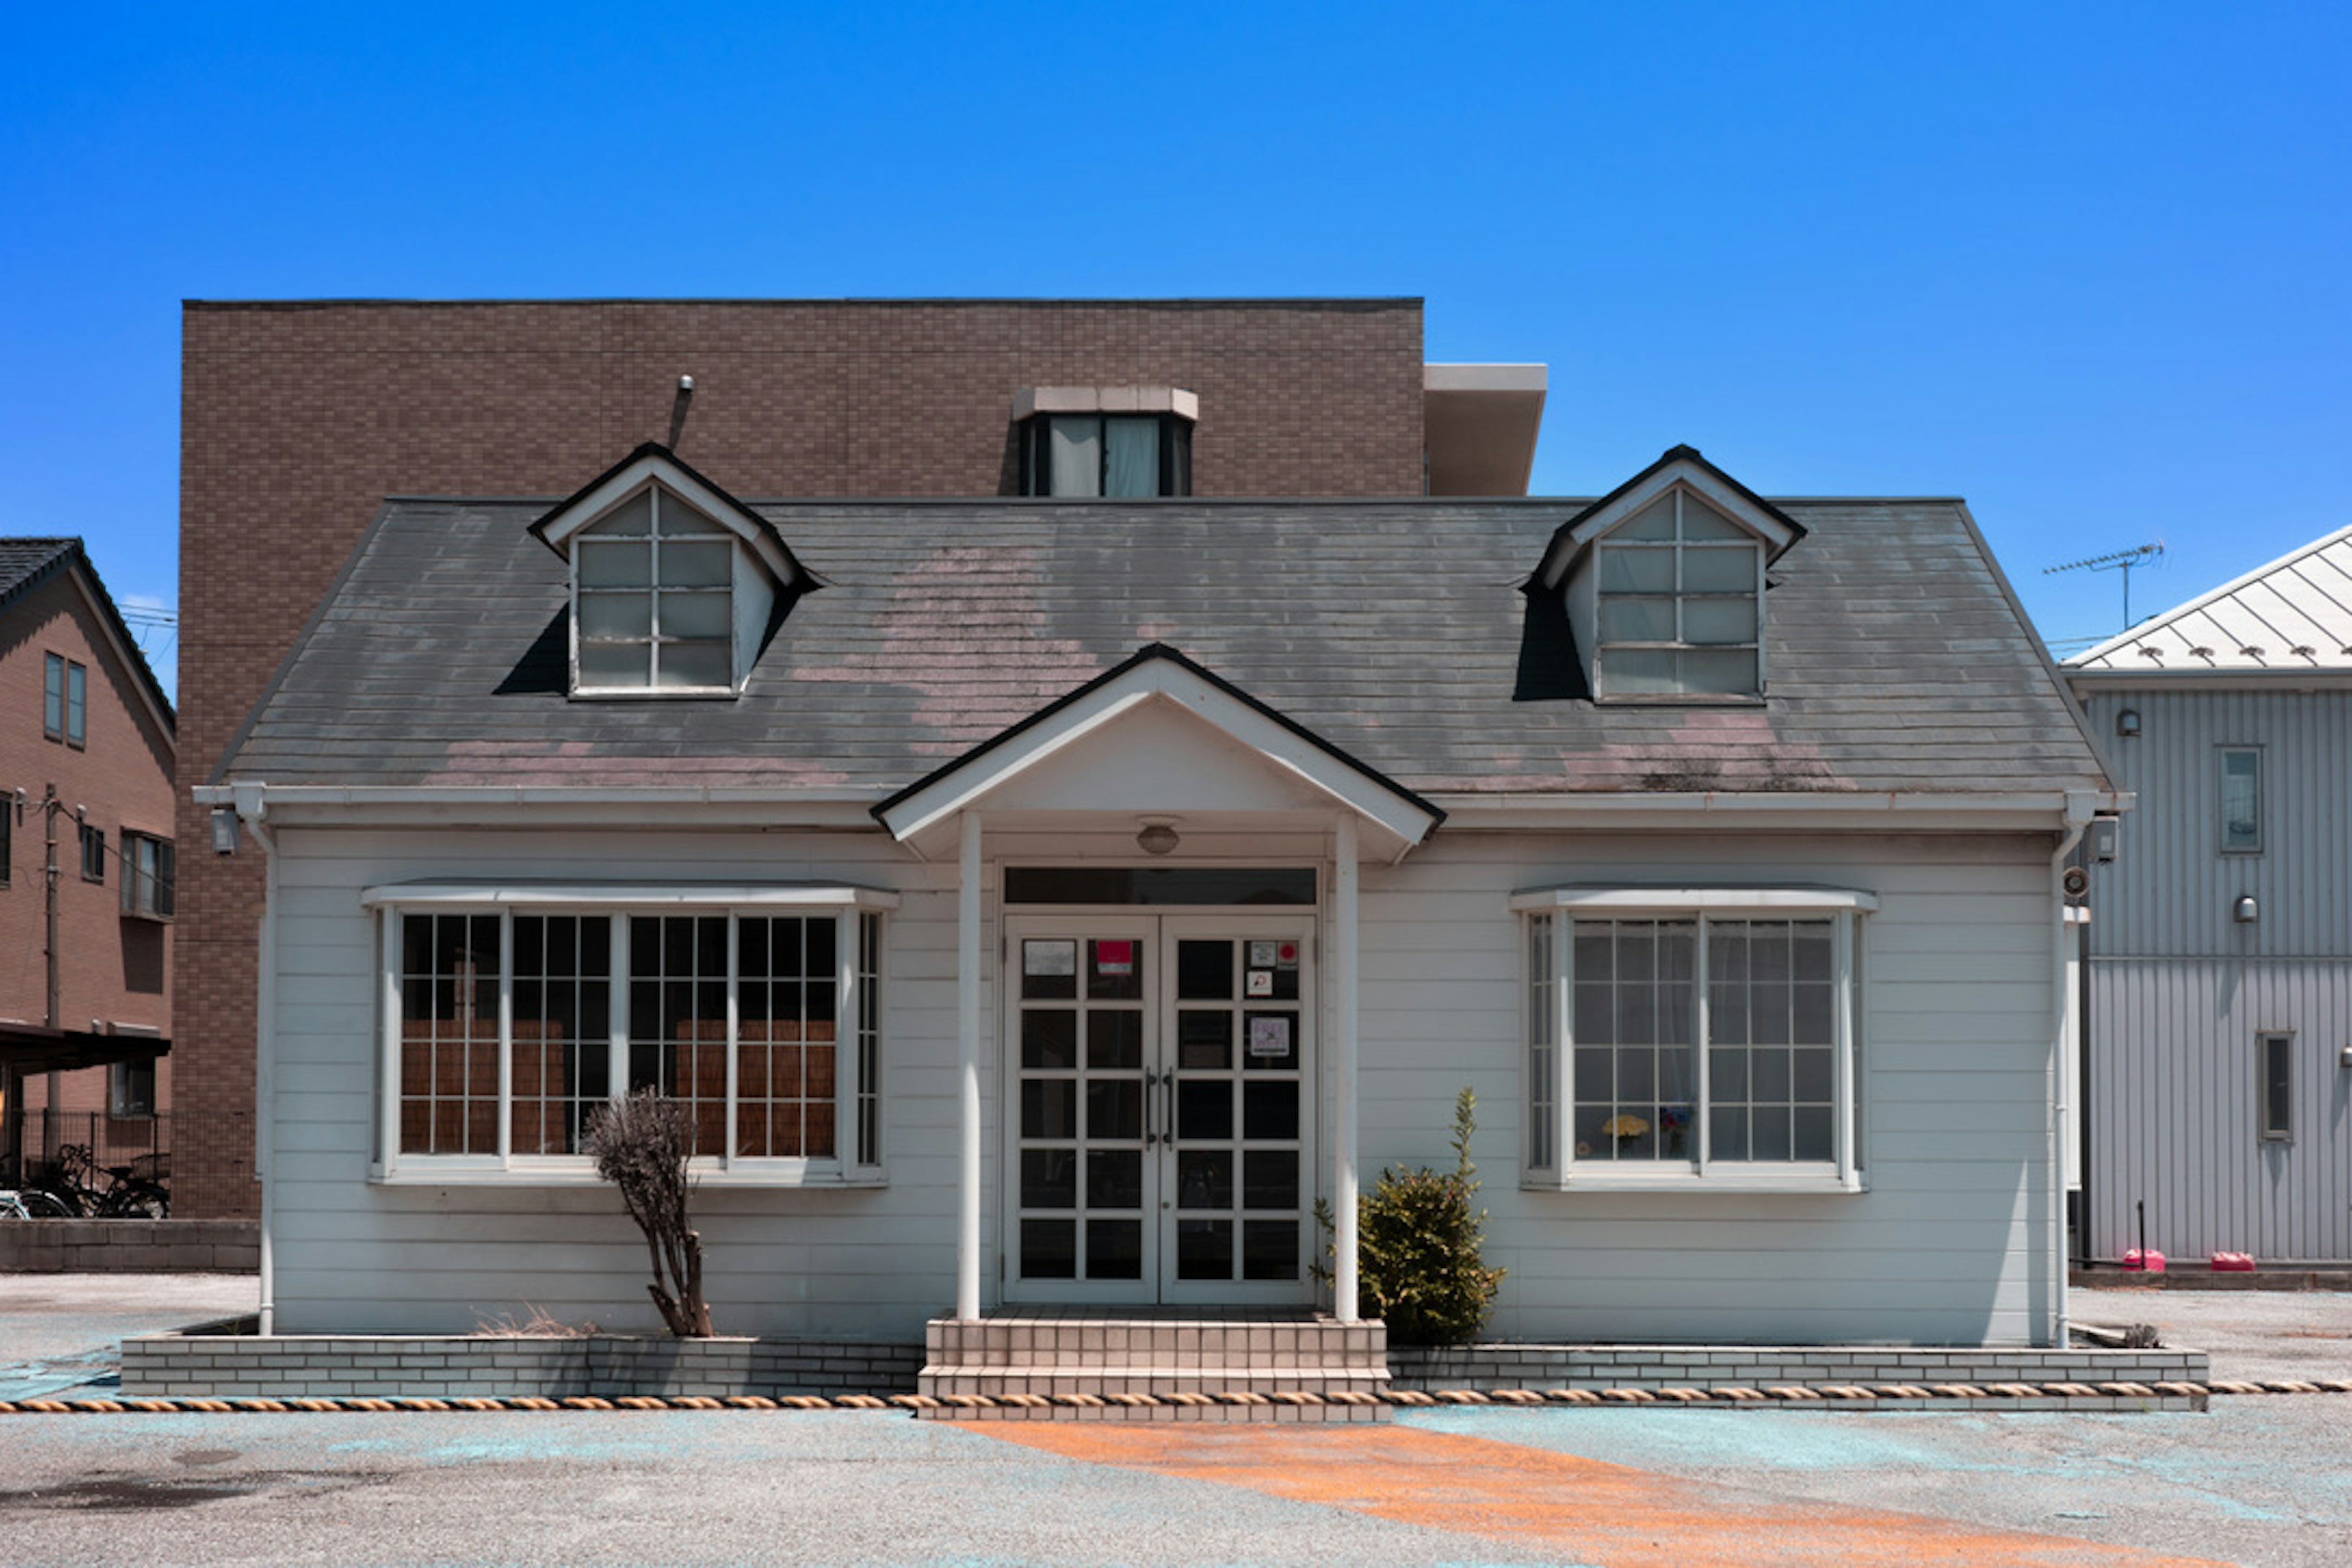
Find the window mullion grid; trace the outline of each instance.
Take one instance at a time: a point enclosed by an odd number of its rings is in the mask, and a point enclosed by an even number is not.
[[[719,1156],[720,1169],[726,1170],[733,1167],[738,1126],[740,1013],[739,1000],[740,915],[730,912],[727,919],[725,1016],[725,1109]]]
[[[1577,1158],[1573,1134],[1575,1101],[1580,1091],[1576,1080],[1573,996],[1576,977],[1573,969],[1575,920],[1570,912],[1563,910],[1552,922],[1553,968],[1556,982],[1554,1005],[1556,1056],[1554,1105],[1555,1165],[1564,1184]]]
[[[1707,1173],[1711,1142],[1711,1095],[1709,1062],[1712,1032],[1709,942],[1711,921],[1703,915],[1696,920],[1694,984],[1696,991],[1693,1005],[1695,1055],[1693,1076],[1696,1103],[1694,1120],[1695,1169],[1701,1177]]]
[[[632,977],[629,969],[628,927],[631,917],[624,912],[608,916],[609,965],[611,1001],[608,1023],[609,1038],[604,1097],[609,1103],[622,1099],[627,1079]]]
[[[661,686],[662,600],[663,492],[657,485],[648,493],[651,502],[648,542],[648,689],[659,689]]]
[[[502,1168],[511,1166],[512,1093],[513,994],[515,963],[514,916],[511,908],[499,910],[501,959],[499,998],[498,1131],[495,1147]]]
[[[1833,992],[1832,996],[1833,1051],[1836,1077],[1836,1102],[1832,1123],[1838,1178],[1841,1185],[1850,1189],[1854,1184],[1856,1162],[1853,1133],[1854,1079],[1853,1047],[1853,950],[1854,921],[1851,911],[1840,911],[1833,921]]]
[[[833,915],[835,936],[835,1074],[834,1158],[845,1169],[855,1163],[857,1148],[860,1085],[862,1080],[857,983],[858,948],[856,909],[837,910]],[[808,1153],[804,1131],[803,1152]]]
[[[379,1162],[388,1173],[398,1163],[403,1026],[401,958],[400,938],[405,915],[397,905],[385,910],[380,934],[382,986],[380,996],[382,1061],[379,1070],[377,1130]]]

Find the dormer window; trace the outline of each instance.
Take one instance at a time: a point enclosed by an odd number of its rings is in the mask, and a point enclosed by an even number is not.
[[[1760,691],[1759,657],[1763,551],[1755,537],[1687,490],[1676,488],[1653,502],[1595,543],[1599,596],[1598,696],[1604,699],[1754,697]]]
[[[1014,416],[1020,430],[1021,494],[1061,498],[1134,499],[1191,495],[1192,430],[1199,407],[1194,394],[1170,387],[1080,388],[1026,388],[1015,400]]]
[[[656,484],[649,486],[580,533],[576,544],[579,686],[583,689],[733,690],[739,682],[733,660],[733,593],[740,547],[735,537],[701,511]]]
[[[772,524],[655,444],[647,444],[531,525],[531,532],[570,563],[572,695],[584,698],[730,697],[741,693],[766,639],[797,595],[822,585],[793,556]]]
[[[1559,525],[1528,585],[1530,616],[1538,614],[1544,595],[1557,593],[1582,666],[1585,695],[1601,701],[1634,704],[1754,703],[1763,699],[1767,676],[1763,621],[1766,567],[1805,537],[1801,524],[1709,463],[1694,448],[1677,446],[1640,474]]]

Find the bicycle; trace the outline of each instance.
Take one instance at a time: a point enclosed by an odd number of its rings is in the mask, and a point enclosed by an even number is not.
[[[16,1219],[24,1220],[72,1217],[63,1203],[51,1193],[37,1189],[0,1189],[0,1220]]]

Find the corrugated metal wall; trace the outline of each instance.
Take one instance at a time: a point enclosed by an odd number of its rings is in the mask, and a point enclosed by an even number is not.
[[[2352,957],[2352,692],[2263,691],[2097,692],[2087,705],[2094,731],[2106,744],[2124,788],[2138,793],[2139,804],[2122,822],[2120,860],[2094,868],[2092,955]],[[2261,746],[2263,848],[2258,855],[2221,852],[2220,747]],[[2230,906],[2242,892],[2258,899],[2263,918],[2251,928],[2232,921]],[[2127,707],[2140,714],[2141,734],[2134,740],[2116,735],[2116,714]]]
[[[2134,1204],[2146,1200],[2148,1242],[2177,1261],[2201,1265],[2216,1248],[2249,1252],[2266,1262],[2352,1259],[2352,1076],[2337,1061],[2352,1032],[2352,963],[2170,960],[2095,963],[2092,972],[2090,1237],[2093,1257],[2113,1259],[2137,1243]],[[2260,1135],[2256,1037],[2273,1029],[2294,1032],[2294,1140],[2265,1142]]]
[[[2352,1036],[2352,692],[2221,691],[2098,691],[2086,706],[2126,786],[2140,798],[2122,825],[2120,860],[2092,868],[2088,1243],[2093,1256],[2112,1258],[2137,1243],[2134,1203],[2146,1200],[2148,1241],[2175,1258],[2200,1263],[2217,1247],[2251,1252],[2268,1262],[2352,1259],[2352,1074],[2339,1061]],[[2244,744],[2263,749],[2261,853],[2224,855],[2221,847],[2220,748]],[[2257,1121],[2256,1036],[2278,1029],[2294,1034],[2294,1140],[2264,1142]],[[2137,738],[2116,736],[2116,715],[2128,707],[2141,717]],[[2242,893],[2258,900],[2259,921],[2238,922],[2231,907]]]

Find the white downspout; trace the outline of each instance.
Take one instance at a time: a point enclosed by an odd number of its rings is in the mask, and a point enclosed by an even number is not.
[[[968,1321],[979,1319],[981,1310],[982,1106],[980,1080],[982,1021],[981,991],[982,936],[982,816],[976,811],[967,810],[961,816],[958,920],[958,1030],[961,1113],[959,1217],[957,1245],[957,1319]]]
[[[1358,1106],[1359,858],[1357,823],[1352,814],[1343,813],[1337,820],[1333,899],[1334,957],[1333,1052],[1335,1071],[1333,1209],[1334,1237],[1334,1315],[1341,1323],[1359,1321]]]
[[[274,1068],[278,858],[276,832],[265,824],[267,806],[264,784],[235,784],[234,805],[240,820],[265,855],[265,899],[258,939],[257,994],[256,1128],[255,1169],[261,1188],[258,1226],[258,1333],[269,1337],[275,1331],[274,1254],[274,1187],[271,1152],[275,1131]]]
[[[2065,1126],[2071,1111],[2065,1087],[2065,1057],[2070,998],[2068,982],[2070,940],[2063,880],[2067,859],[2080,842],[2093,816],[2095,796],[2068,794],[2061,837],[2051,860],[2050,881],[2052,910],[2050,1049],[2047,1067],[2049,1116],[2046,1141],[2049,1176],[2051,1242],[2048,1264],[2052,1270],[2053,1309],[2051,1348],[2062,1351],[2069,1349],[2071,1338],[2065,1220]]]

